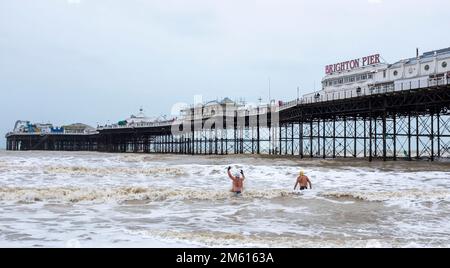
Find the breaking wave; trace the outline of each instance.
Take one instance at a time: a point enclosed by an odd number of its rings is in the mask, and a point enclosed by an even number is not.
[[[99,203],[108,202],[114,202],[121,203],[129,201],[139,201],[150,202],[183,200],[195,200],[199,201],[206,200],[213,201],[226,200],[236,197],[226,189],[220,190],[210,190],[206,189],[178,188],[178,189],[158,187],[113,187],[109,188],[79,187],[66,187],[0,187],[0,201],[31,202],[59,202],[64,203],[95,202]],[[403,200],[416,200],[421,201],[450,199],[450,191],[445,189],[439,190],[427,190],[411,189],[411,190],[384,192],[327,192],[317,193],[318,198],[322,197],[341,200],[354,200],[374,202],[394,201]],[[271,190],[247,190],[238,198],[241,200],[287,198],[298,198],[299,194],[294,194],[290,191],[278,189]],[[308,197],[313,197],[317,195],[308,195]]]
[[[305,236],[301,237],[295,236],[285,236],[277,234],[269,234],[261,235],[260,233],[250,234],[251,233],[244,234],[240,232],[235,232],[231,233],[215,231],[185,231],[163,230],[151,230],[147,229],[135,230],[128,230],[127,228],[126,233],[139,236],[155,238],[162,241],[187,243],[193,245],[211,247],[269,247],[294,248],[298,247],[305,248],[317,247],[334,248],[352,247],[359,248],[380,248],[403,247],[430,247],[430,245],[409,245],[395,239],[389,240],[381,240],[369,238],[365,239],[355,239],[349,238],[345,239],[335,238],[325,238],[321,236]]]
[[[341,199],[353,199],[365,201],[380,202],[386,201],[407,200],[419,200],[424,201],[429,200],[446,199],[450,198],[450,191],[443,189],[434,189],[430,190],[424,189],[412,189],[408,190],[397,191],[369,192],[325,192],[320,195],[327,197]]]
[[[80,202],[118,202],[120,203],[130,201],[145,201],[149,202],[179,200],[222,200],[234,198],[233,194],[225,190],[219,191],[211,191],[199,189],[177,189],[145,187],[126,187],[104,188],[82,188],[60,187],[36,188],[12,187],[0,187],[0,201],[31,202],[40,202],[42,201],[75,203]],[[271,190],[267,191],[247,191],[239,198],[246,199],[268,199],[289,196],[291,192],[280,190]]]
[[[142,168],[120,167],[110,167],[98,168],[79,166],[49,166],[44,169],[48,172],[53,173],[64,173],[74,175],[94,175],[98,176],[124,174],[133,175],[137,175],[139,174],[149,176],[170,176],[174,177],[186,175],[187,174],[183,169],[174,167],[160,167]]]

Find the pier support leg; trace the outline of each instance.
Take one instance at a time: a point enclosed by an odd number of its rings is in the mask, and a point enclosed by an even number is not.
[[[411,153],[411,115],[409,112],[408,117],[408,132],[407,136],[408,140],[408,160],[412,160]]]
[[[241,140],[240,144],[241,148],[240,153],[243,154],[244,152],[244,137],[245,125],[242,125],[241,128],[241,137],[240,135]]]
[[[323,159],[327,158],[326,157],[326,145],[325,147],[326,141],[326,121],[327,120],[323,119],[322,124],[322,135],[323,143],[322,141],[323,147],[322,149]]]
[[[220,131],[221,136],[220,139],[220,154],[223,155],[224,153],[224,134],[225,128],[222,128]]]
[[[387,159],[387,144],[386,137],[387,139],[386,122],[386,111],[383,115],[382,122],[382,126],[383,150],[383,161],[386,161]]]
[[[354,120],[354,142],[353,155],[355,159],[357,156],[357,118],[355,115]]]
[[[439,159],[441,156],[441,132],[440,125],[441,117],[440,119],[440,114],[438,111],[437,116],[437,150],[438,148],[437,155]]]
[[[367,138],[366,122],[366,118],[364,116],[363,121],[363,148],[364,146],[363,151],[363,155],[365,159],[367,156],[367,150],[366,146],[367,140],[366,142]]]
[[[255,154],[255,141],[254,132],[255,132],[253,127],[249,127],[251,131],[250,130],[251,140],[251,154]]]
[[[419,115],[416,115],[416,159],[419,159],[420,157],[419,139]]]
[[[321,126],[320,121],[320,119],[318,119],[317,122],[317,151],[316,153],[317,157],[320,157],[321,153],[321,139],[320,124]]]
[[[378,134],[377,127],[378,123],[378,119],[376,116],[374,119],[374,157],[378,157],[378,142],[377,144],[378,136],[377,138]]]
[[[313,158],[313,121],[311,118],[310,123],[310,131],[309,135],[310,134],[309,138],[310,144],[310,158]]]
[[[218,133],[217,128],[214,128],[214,154],[217,155],[218,155]]]
[[[369,160],[371,163],[373,155],[372,152],[372,134],[373,136],[372,129],[372,119],[373,118],[369,117]]]
[[[234,147],[233,145],[234,149],[234,154],[237,154],[238,150],[237,149],[237,117],[235,114],[234,119],[234,142],[233,140]]]
[[[435,114],[431,113],[431,119],[430,117],[431,122],[430,129],[430,139],[431,145],[430,156],[430,160],[433,161],[434,161],[434,115]]]
[[[346,158],[347,154],[347,118],[345,117],[343,118],[344,124],[344,131],[343,129],[344,133],[344,158]]]
[[[336,158],[336,117],[333,117],[333,128],[332,147],[333,145],[332,151],[333,149],[332,156],[334,158]]]
[[[227,154],[229,153],[228,151],[228,129],[229,128],[225,129],[225,154],[229,155]]]
[[[294,155],[294,123],[291,123],[291,155]]]
[[[286,124],[285,125],[285,155],[288,155],[288,145],[289,141],[288,134],[288,129],[289,123],[288,123]]]
[[[258,109],[257,118],[256,135],[257,135],[256,140],[257,138],[256,143],[256,151],[259,156],[260,152],[260,122],[259,107]]]
[[[299,149],[300,157],[302,160],[304,156],[303,149],[303,121],[299,121]]]
[[[192,155],[196,154],[195,153],[196,144],[195,143],[195,125],[193,122],[191,128],[192,126],[191,139],[191,146],[190,150]]]
[[[279,153],[281,156],[282,152],[282,127],[281,122],[278,129],[279,133],[278,132],[279,136],[278,134],[279,141]]]
[[[394,113],[393,118],[393,160],[397,160],[397,131],[396,116]]]

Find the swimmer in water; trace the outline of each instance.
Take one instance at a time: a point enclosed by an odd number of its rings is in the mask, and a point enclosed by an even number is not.
[[[235,193],[237,195],[241,194],[243,190],[243,182],[245,179],[244,173],[242,169],[240,172],[233,175],[230,173],[231,167],[228,167],[227,172],[229,177],[232,181],[232,188],[231,192]]]
[[[308,189],[308,185],[309,183],[309,188],[312,189],[312,185],[311,182],[308,177],[304,175],[304,171],[300,171],[300,173],[297,179],[296,183],[294,187],[294,192],[296,189],[298,184],[300,186],[300,190],[304,190]]]

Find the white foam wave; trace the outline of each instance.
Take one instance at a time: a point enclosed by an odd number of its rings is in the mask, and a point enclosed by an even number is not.
[[[99,176],[121,174],[125,174],[134,175],[139,174],[149,176],[162,176],[160,175],[169,176],[182,176],[187,174],[183,169],[175,167],[158,167],[144,168],[122,167],[111,167],[99,168],[80,166],[49,166],[44,169],[48,172],[53,173],[65,173],[73,175],[79,174],[86,175],[95,175]]]
[[[385,191],[366,192],[350,191],[345,191],[341,192],[337,191],[330,191],[321,193],[322,196],[340,199],[353,199],[365,201],[379,202],[386,201],[409,200],[417,200],[424,201],[441,200],[450,199],[450,191],[445,189],[407,189],[409,190]]]
[[[102,202],[106,202],[110,201],[117,202],[121,202],[137,200],[153,202],[158,201],[183,200],[224,200],[236,197],[233,194],[225,190],[221,191],[213,191],[198,189],[178,189],[145,187],[125,187],[103,188],[84,188],[62,187],[30,188],[20,187],[0,187],[0,200],[6,201],[27,202],[54,201],[52,202],[70,202],[74,203],[87,201]],[[290,192],[282,190],[271,190],[267,191],[247,191],[238,198],[247,200],[252,199],[270,199],[280,197],[294,196]]]
[[[236,232],[200,231],[194,231],[152,230],[145,229],[141,230],[124,230],[129,234],[155,239],[166,242],[177,243],[183,243],[197,246],[208,247],[262,247],[301,248],[322,247],[331,248],[380,248],[403,247],[425,247],[428,245],[418,243],[405,245],[405,243],[394,239],[390,240],[383,240],[371,238],[359,239],[342,239],[338,237],[325,239],[324,237],[317,236],[306,236],[302,237],[294,236],[281,236],[276,234],[266,235]]]
[[[204,188],[185,188],[151,187],[138,186],[130,187],[126,186],[108,187],[82,187],[61,186],[57,187],[0,187],[0,201],[33,202],[47,201],[60,202],[109,202],[146,201],[150,202],[180,200],[208,200],[213,201],[224,200],[235,198],[234,194],[225,189],[219,190],[211,190]],[[436,189],[426,190],[414,189],[399,191],[373,192],[343,191],[312,192],[305,194],[300,194],[281,189],[261,190],[248,189],[240,196],[238,200],[264,199],[285,198],[320,199],[324,198],[331,201],[335,200],[339,203],[350,204],[357,200],[362,201],[376,202],[395,201],[425,201],[450,200],[450,191],[445,189]]]

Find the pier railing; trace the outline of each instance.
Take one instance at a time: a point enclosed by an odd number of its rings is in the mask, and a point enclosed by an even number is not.
[[[372,95],[385,94],[390,92],[403,91],[408,91],[413,90],[433,87],[440,86],[445,86],[450,84],[450,77],[443,77],[432,79],[426,78],[410,80],[405,82],[389,84],[377,87],[371,86],[364,86],[357,89],[341,90],[337,92],[332,92],[328,93],[319,91],[314,93],[309,94],[305,97],[295,100],[284,103],[280,106],[280,110],[287,109],[298,105],[329,101],[333,101],[338,100],[354,98],[364,96]]]
[[[338,92],[325,93],[321,92],[312,93],[301,98],[283,103],[282,101],[262,106],[247,108],[245,109],[240,107],[231,113],[227,112],[227,115],[242,117],[263,115],[270,111],[271,112],[277,112],[291,108],[296,106],[314,103],[325,102],[347,99],[356,98],[364,96],[384,94],[392,92],[397,92],[414,90],[418,89],[449,85],[450,79],[444,76],[444,77],[434,79],[426,78],[411,80],[406,82],[389,84],[377,87],[371,86],[364,86],[357,89],[342,90]],[[97,130],[112,129],[141,128],[169,126],[175,122],[188,121],[198,119],[205,119],[216,116],[222,116],[222,114],[217,114],[213,115],[203,114],[201,118],[197,118],[191,115],[187,115],[182,117],[164,121],[132,123],[125,125],[112,124],[98,127]]]
[[[110,125],[101,126],[97,127],[97,130],[112,129],[117,129],[136,128],[141,128],[156,127],[167,126],[172,124],[176,119],[171,120],[156,122],[147,122],[133,123],[125,125],[112,124]]]

